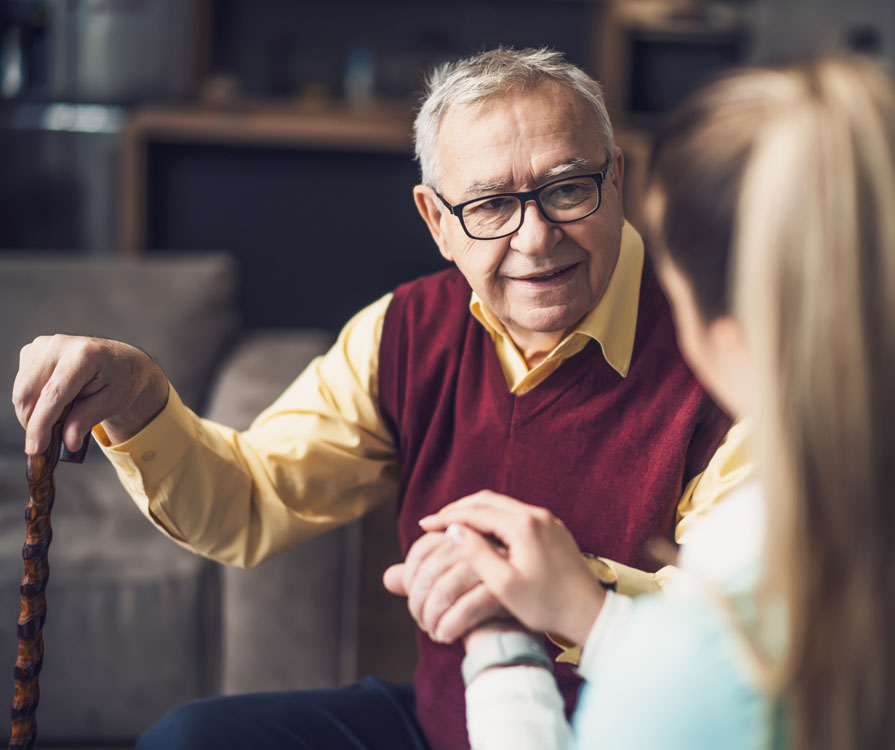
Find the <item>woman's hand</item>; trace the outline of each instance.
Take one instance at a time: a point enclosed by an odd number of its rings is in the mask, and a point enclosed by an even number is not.
[[[422,519],[419,524],[426,532],[445,529],[464,557],[496,599],[525,626],[533,630],[554,633],[583,646],[603,603],[606,593],[588,568],[573,537],[564,524],[549,511],[485,490],[445,506],[439,513]],[[500,551],[482,535],[490,535],[507,549]]]

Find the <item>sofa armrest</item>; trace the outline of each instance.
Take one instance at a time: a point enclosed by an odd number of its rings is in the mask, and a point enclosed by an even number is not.
[[[394,518],[394,503],[380,506],[364,518],[292,548],[250,570],[223,569],[223,692],[230,693],[327,687],[350,682],[365,673],[397,681],[409,680],[416,660],[413,623],[407,613],[404,601],[385,592],[380,579],[385,566],[402,558]],[[251,333],[224,364],[213,393],[208,418],[242,430],[292,382],[314,357],[325,352],[333,340],[329,333],[311,330],[286,330]]]
[[[223,636],[222,689],[226,693],[329,687],[353,680],[356,674],[360,528],[355,524],[326,533],[288,550],[250,570],[223,567]],[[272,403],[315,357],[325,352],[334,340],[330,333],[314,330],[270,330],[249,333],[221,367],[206,417],[236,429],[245,429],[261,411]]]

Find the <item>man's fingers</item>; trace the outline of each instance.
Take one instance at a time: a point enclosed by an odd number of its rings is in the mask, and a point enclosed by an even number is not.
[[[74,400],[93,375],[71,370],[60,363],[42,388],[40,395],[27,421],[26,432],[26,452],[33,455],[43,452],[48,446],[52,428],[61,415],[64,408]],[[77,450],[80,446],[81,441],[77,439],[71,443],[65,442],[69,448]]]
[[[411,591],[419,568],[432,552],[440,546],[443,540],[443,534],[439,533],[427,533],[415,541],[408,552],[404,562],[404,587],[407,592]]]
[[[479,583],[460,597],[442,616],[435,628],[433,639],[443,643],[452,643],[480,624],[493,619],[501,619],[509,616],[506,610],[500,603],[482,583]]]
[[[72,452],[77,452],[83,444],[85,439],[95,424],[99,423],[102,419],[94,419],[92,415],[95,411],[91,400],[81,401],[76,400],[73,405],[64,425],[62,436],[64,445]]]
[[[429,632],[423,618],[423,608],[432,588],[438,579],[460,559],[458,551],[454,545],[439,535],[439,546],[430,552],[425,559],[420,563],[411,583],[407,585],[407,578],[405,574],[405,585],[408,591],[408,608],[413,618],[424,631]]]
[[[443,572],[433,583],[423,602],[420,615],[420,619],[424,630],[431,634],[435,634],[439,622],[446,611],[461,597],[481,582],[470,566],[464,562],[458,562]]]
[[[107,420],[107,432],[112,442],[122,442],[137,433],[163,409],[168,397],[168,382],[160,368],[143,352],[126,344],[108,340],[57,334],[38,338],[21,350],[20,367],[13,394],[17,414],[25,429],[26,453],[41,453],[48,446],[52,427],[68,404],[74,404],[63,430],[65,445],[72,450],[79,449],[88,431],[96,424]]]
[[[55,357],[47,354],[49,347],[50,337],[39,337],[31,343],[25,346],[20,350],[19,367],[13,386],[12,400],[19,423],[25,428],[40,397],[42,389],[52,374],[57,364]]]
[[[407,592],[404,586],[404,563],[400,563],[389,566],[383,573],[383,583],[385,588],[391,593],[400,596],[407,596]]]

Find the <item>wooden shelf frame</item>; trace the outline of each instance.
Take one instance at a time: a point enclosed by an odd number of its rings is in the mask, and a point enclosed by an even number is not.
[[[146,249],[146,210],[149,145],[157,143],[231,145],[235,147],[268,147],[387,153],[411,153],[413,109],[410,103],[385,103],[357,106],[330,104],[320,106],[246,103],[226,106],[150,107],[138,110],[129,117],[122,136],[120,245],[123,255],[138,255]]]

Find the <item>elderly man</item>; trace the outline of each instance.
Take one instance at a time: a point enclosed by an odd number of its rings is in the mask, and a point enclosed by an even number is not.
[[[398,526],[407,561],[387,571],[386,586],[407,596],[419,630],[420,661],[413,687],[370,680],[337,690],[216,698],[175,709],[142,737],[139,748],[450,748],[466,748],[460,634],[502,613],[440,533],[423,535],[417,521],[455,499],[486,487],[548,507],[568,525],[582,549],[639,568],[651,566],[643,545],[653,537],[671,538],[693,510],[712,502],[732,483],[731,444],[712,457],[730,424],[688,372],[677,351],[669,311],[644,256],[642,240],[623,218],[621,193],[624,167],[597,84],[555,52],[495,50],[444,67],[435,72],[414,129],[423,182],[414,189],[415,202],[442,255],[457,267],[403,286],[354,316],[328,354],[316,361],[244,434],[201,420],[184,407],[162,372],[144,353],[118,342],[57,336],[38,339],[24,350],[14,398],[30,453],[46,447],[50,426],[66,403],[76,401],[63,431],[67,446],[77,446],[90,427],[145,516],[179,544],[229,564],[252,565],[289,545],[357,517],[384,498],[399,496]],[[570,705],[578,684],[570,666],[562,665],[556,675]],[[613,579],[623,567],[607,562],[601,568]]]

